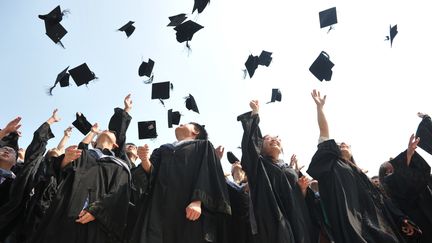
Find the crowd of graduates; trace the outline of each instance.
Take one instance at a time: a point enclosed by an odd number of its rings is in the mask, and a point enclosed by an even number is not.
[[[242,156],[240,160],[230,152],[226,153],[232,165],[230,177],[224,174],[220,161],[225,155],[224,146],[214,147],[209,140],[205,126],[194,122],[179,125],[174,129],[177,141],[152,149],[147,145],[138,146],[127,141],[126,133],[131,121],[132,99],[130,94],[124,97],[124,108],[115,108],[107,129],[102,129],[96,122],[78,145],[70,145],[68,141],[73,127],[66,128],[57,148],[47,149],[48,141],[54,137],[50,127],[61,121],[58,109],[54,110],[49,118],[35,130],[32,141],[25,149],[19,148],[21,117],[14,118],[0,132],[0,243],[29,242],[66,242],[197,243],[201,242],[232,243],[322,243],[326,242],[349,243],[432,242],[432,210],[431,167],[416,151],[417,146],[432,154],[432,120],[427,114],[419,113],[421,120],[417,132],[409,138],[408,146],[399,155],[380,165],[379,176],[370,179],[355,161],[349,144],[331,138],[324,109],[326,98],[314,89],[311,96],[316,105],[319,132],[317,149],[305,173],[294,154],[289,163],[281,159],[283,151],[282,141],[278,136],[262,135],[260,128],[259,101],[253,99],[249,104],[251,110],[237,117],[244,131],[241,141]]]

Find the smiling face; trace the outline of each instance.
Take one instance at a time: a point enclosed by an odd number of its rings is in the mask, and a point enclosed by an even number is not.
[[[282,152],[281,139],[277,136],[266,135],[265,137],[264,135],[263,141],[262,152],[261,150],[262,155],[271,157],[275,160],[277,160]]]

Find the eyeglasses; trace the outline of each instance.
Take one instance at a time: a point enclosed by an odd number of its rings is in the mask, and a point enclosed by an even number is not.
[[[3,150],[7,152],[12,154],[16,154],[16,152],[13,148],[6,146],[2,147],[1,146],[0,150]]]

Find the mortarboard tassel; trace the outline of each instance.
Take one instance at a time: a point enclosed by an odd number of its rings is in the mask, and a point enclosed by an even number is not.
[[[146,80],[142,81],[146,84],[151,84],[153,82],[154,76],[153,74],[148,80]]]

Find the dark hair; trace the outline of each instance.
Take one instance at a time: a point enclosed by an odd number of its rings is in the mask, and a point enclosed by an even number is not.
[[[382,163],[379,169],[379,175],[378,175],[381,182],[388,174],[387,171],[389,167],[392,167],[391,163],[387,162],[383,162],[385,163]]]
[[[371,180],[375,179],[379,179],[380,178],[376,175],[374,176],[373,177],[372,175]]]
[[[208,134],[206,130],[204,125],[200,125],[200,124],[194,122],[190,122],[190,124],[194,125],[194,126],[198,131],[199,132],[197,136],[196,135],[196,139],[208,140]]]

